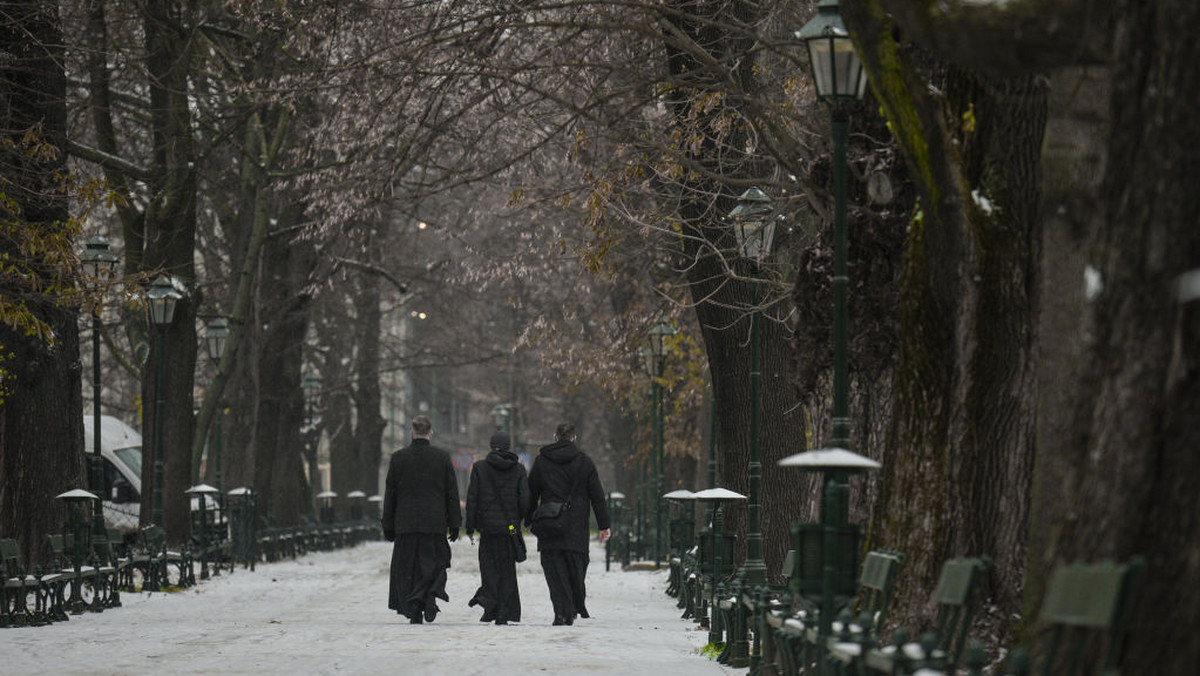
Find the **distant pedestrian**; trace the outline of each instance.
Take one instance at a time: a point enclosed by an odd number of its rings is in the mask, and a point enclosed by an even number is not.
[[[411,445],[392,453],[389,464],[381,523],[386,540],[394,542],[391,564],[388,607],[409,618],[410,623],[433,622],[439,610],[435,599],[449,600],[445,588],[451,553],[448,542],[458,539],[461,522],[460,508],[456,476],[449,453],[430,444],[433,430],[430,418],[418,414],[411,421]]]
[[[531,526],[538,537],[538,548],[555,615],[553,625],[571,625],[576,617],[590,617],[585,604],[586,592],[585,578],[589,561],[589,503],[595,515],[601,542],[606,541],[610,534],[610,519],[605,499],[605,493],[593,461],[576,447],[575,427],[571,424],[560,424],[557,429],[555,442],[540,449],[529,475],[530,492],[535,510]],[[561,512],[559,528],[538,527],[538,508],[543,512]],[[550,533],[558,529],[562,533]]]
[[[465,530],[471,538],[477,529],[480,534],[478,558],[480,567],[481,585],[468,605],[482,607],[481,622],[494,622],[499,625],[521,621],[521,605],[516,573],[516,562],[525,560],[525,548],[521,533],[522,523],[529,513],[530,493],[525,469],[511,449],[509,434],[498,432],[491,437],[489,454],[483,462],[477,462],[472,468],[466,503]]]

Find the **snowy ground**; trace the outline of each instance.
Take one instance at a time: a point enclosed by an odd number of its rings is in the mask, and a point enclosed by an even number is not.
[[[518,566],[524,622],[505,626],[479,623],[479,610],[465,606],[479,582],[475,547],[464,537],[454,544],[448,588],[450,598],[433,624],[412,625],[386,607],[389,543],[369,543],[347,550],[309,555],[297,560],[259,566],[255,572],[241,570],[205,581],[184,593],[122,594],[123,607],[42,627],[0,629],[0,669],[3,673],[118,676],[152,674],[156,676],[260,674],[317,675],[342,674],[485,674],[496,676],[535,674],[622,674],[664,676],[745,673],[725,668],[699,654],[708,636],[691,621],[681,620],[673,600],[664,594],[667,572],[604,570],[603,550],[594,542],[588,578],[588,607],[594,618],[577,620],[573,627],[551,627],[552,611],[532,537],[527,537],[531,558]]]

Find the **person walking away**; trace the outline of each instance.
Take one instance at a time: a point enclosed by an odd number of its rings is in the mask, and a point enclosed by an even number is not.
[[[407,617],[412,624],[434,621],[439,610],[436,600],[450,601],[445,589],[451,554],[448,542],[458,539],[461,517],[457,483],[451,459],[446,451],[432,445],[433,427],[428,416],[418,415],[411,420],[411,444],[391,454],[388,468],[381,524],[386,539],[394,543],[391,561],[388,607]]]
[[[534,509],[548,502],[565,503],[561,535],[550,537],[538,536],[538,552],[554,610],[553,625],[571,625],[576,617],[590,617],[585,604],[586,590],[585,581],[589,558],[589,503],[595,515],[601,542],[606,541],[610,534],[610,519],[603,488],[594,462],[575,446],[576,436],[574,424],[565,423],[558,426],[554,443],[541,448],[530,471],[529,480],[531,498]]]
[[[466,503],[465,530],[471,539],[477,529],[480,535],[478,556],[482,584],[467,605],[484,609],[480,622],[494,622],[498,625],[521,621],[521,605],[516,573],[516,563],[525,559],[525,551],[521,533],[521,523],[529,514],[530,496],[527,475],[524,467],[510,448],[510,438],[505,432],[497,432],[491,437],[489,454],[484,461],[475,463],[471,472]]]

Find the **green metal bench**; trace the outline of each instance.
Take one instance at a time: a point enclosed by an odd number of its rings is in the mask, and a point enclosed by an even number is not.
[[[923,636],[920,642],[909,642],[904,630],[897,631],[892,645],[873,650],[868,647],[874,638],[856,639],[868,649],[864,652],[860,649],[855,658],[863,654],[867,669],[888,674],[911,674],[921,669],[934,670],[955,673],[963,657],[966,640],[976,613],[982,603],[990,558],[963,558],[950,559],[944,563],[933,596],[938,608],[935,630]],[[841,642],[830,649],[834,655],[847,662]]]
[[[847,632],[861,634],[865,640],[856,644],[861,653],[862,647],[885,621],[899,568],[903,561],[903,554],[885,551],[871,551],[866,554],[856,586],[857,594],[845,604],[839,621],[832,623],[833,635],[822,641],[817,613],[812,598],[794,593],[791,606],[787,610],[768,614],[767,623],[774,631],[778,672],[789,676],[797,674],[822,660],[836,669],[847,663],[856,663],[849,644],[840,649],[849,659],[843,660],[833,656],[830,646],[853,643],[847,639]],[[851,621],[852,607],[858,607],[860,622],[856,628]],[[793,583],[793,589],[806,587],[803,582],[798,586]]]
[[[1109,562],[1060,566],[1054,570],[1041,607],[1038,622],[1049,634],[1039,673],[1043,676],[1078,676],[1084,674],[1116,675],[1120,643],[1131,610],[1133,593],[1145,566],[1144,560],[1135,559],[1125,564]],[[1034,672],[1029,653],[1024,647],[1013,651],[1006,674],[1013,676],[1027,676]]]
[[[20,563],[21,559],[19,547],[15,539],[0,539],[0,580],[3,584],[0,588],[0,627],[36,626],[45,624],[55,619],[66,619],[50,613],[53,609],[48,605],[55,598],[43,596],[42,591],[45,585],[57,583],[57,575],[47,582],[42,581],[43,576],[28,574]]]
[[[105,577],[91,562],[90,552],[76,550],[76,543],[72,533],[46,535],[47,547],[51,554],[51,574],[57,574],[65,577],[65,583],[54,591],[58,596],[51,601],[71,614],[81,614],[88,611],[100,612],[104,609],[105,585]],[[69,590],[69,597],[65,599],[61,598]]]

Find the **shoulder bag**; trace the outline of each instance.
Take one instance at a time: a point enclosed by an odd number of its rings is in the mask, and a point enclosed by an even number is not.
[[[566,533],[568,519],[567,514],[571,508],[571,497],[574,493],[578,477],[573,475],[571,486],[564,501],[543,500],[532,514],[531,520],[530,531],[540,539],[554,539],[563,537]]]

